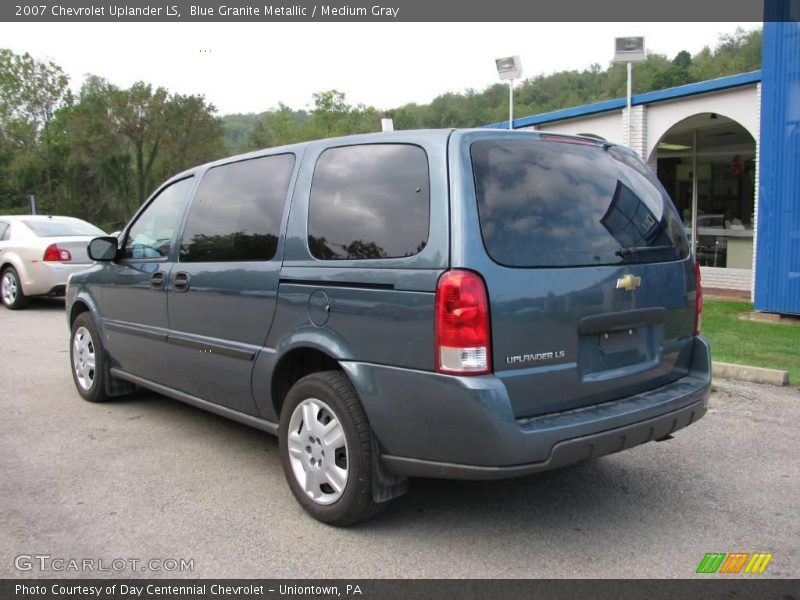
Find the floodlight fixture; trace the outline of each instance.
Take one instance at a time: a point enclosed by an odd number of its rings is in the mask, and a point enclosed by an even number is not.
[[[497,71],[501,80],[509,80],[518,79],[522,73],[522,66],[519,56],[508,56],[510,57],[499,58],[495,60]]]
[[[515,56],[502,57],[495,60],[497,71],[501,81],[508,81],[509,87],[509,112],[508,129],[513,129],[513,84],[514,80],[520,78],[522,74],[522,66],[519,56]]]
[[[615,39],[615,45],[614,62],[623,63],[640,62],[646,60],[645,37],[619,37]]]

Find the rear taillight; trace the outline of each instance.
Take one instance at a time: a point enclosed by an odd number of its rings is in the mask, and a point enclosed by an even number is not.
[[[485,284],[479,275],[469,271],[453,270],[443,274],[438,281],[435,299],[435,350],[437,371],[443,373],[469,375],[485,374],[491,372],[491,357],[489,309]]]
[[[703,295],[701,283],[701,275],[699,263],[695,262],[694,269],[695,269],[696,289],[696,301],[694,327],[694,335],[700,335],[702,323],[703,301]]]
[[[67,249],[59,248],[57,244],[51,244],[46,249],[44,254],[43,261],[68,262],[72,260],[71,254]]]

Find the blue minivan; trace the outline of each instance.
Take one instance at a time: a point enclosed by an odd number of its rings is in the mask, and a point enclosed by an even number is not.
[[[259,151],[196,167],[173,177],[156,190],[118,237],[96,238],[88,247],[96,265],[71,277],[67,292],[72,371],[78,392],[88,401],[102,401],[140,386],[277,435],[283,469],[292,492],[306,511],[323,522],[345,526],[373,515],[406,490],[408,477],[490,479],[530,474],[663,439],[705,415],[710,385],[710,346],[700,334],[702,299],[698,269],[674,204],[640,158],[627,148],[587,137],[483,129],[390,132],[316,141]]]

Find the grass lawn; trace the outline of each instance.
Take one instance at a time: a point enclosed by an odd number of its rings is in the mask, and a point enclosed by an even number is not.
[[[752,304],[745,302],[706,300],[704,305],[702,329],[702,333],[710,340],[713,360],[731,363],[785,370],[789,371],[791,385],[800,385],[800,323],[770,323],[742,320],[737,319],[738,313],[753,311]]]

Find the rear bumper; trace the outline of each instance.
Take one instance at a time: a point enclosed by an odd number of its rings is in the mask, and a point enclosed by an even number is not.
[[[592,458],[621,451],[647,442],[661,439],[675,431],[692,423],[704,415],[707,409],[705,397],[683,408],[649,420],[590,435],[558,442],[553,446],[546,460],[532,463],[508,466],[493,467],[441,462],[393,456],[383,456],[383,461],[387,468],[393,472],[410,476],[467,479],[497,479],[521,476],[557,468]]]
[[[647,392],[588,407],[525,419],[515,419],[504,386],[493,376],[461,378],[359,363],[343,363],[358,392],[382,449],[384,465],[394,473],[412,476],[472,479],[489,479],[519,476],[551,469],[622,450],[666,436],[698,420],[706,413],[711,378],[709,346],[703,338],[695,338],[691,371],[686,377]]]
[[[20,274],[22,281],[23,292],[28,296],[43,295],[63,295],[65,286],[70,275],[90,268],[93,263],[74,263],[46,262],[41,261],[26,263],[24,275]]]

